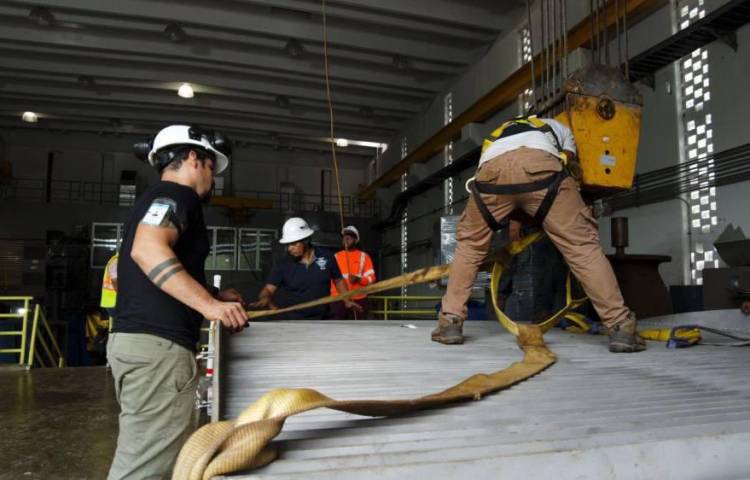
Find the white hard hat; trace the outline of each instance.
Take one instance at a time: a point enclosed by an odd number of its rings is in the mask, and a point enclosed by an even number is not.
[[[341,231],[342,236],[346,234],[352,234],[358,241],[360,240],[360,236],[358,230],[355,226],[351,225],[350,225],[346,227]]]
[[[217,132],[205,131],[199,128],[185,125],[172,125],[162,129],[155,137],[148,156],[148,163],[153,166],[159,168],[157,154],[162,149],[169,147],[184,145],[194,145],[199,146],[211,153],[215,156],[215,166],[214,171],[217,175],[224,171],[228,165],[229,161],[228,156],[231,152],[229,142],[224,136]]]
[[[292,217],[285,222],[282,229],[282,237],[278,242],[282,244],[290,244],[307,238],[313,235],[314,231],[303,218],[296,217]]]

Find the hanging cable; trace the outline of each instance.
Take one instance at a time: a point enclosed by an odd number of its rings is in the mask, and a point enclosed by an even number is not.
[[[617,45],[617,52],[618,56],[617,65],[618,69],[622,68],[622,53],[621,46],[620,23],[620,15],[619,0],[614,0],[615,12],[616,37]]]
[[[341,190],[340,173],[336,153],[335,123],[330,84],[329,61],[327,35],[327,27],[326,0],[322,0],[323,43],[324,67],[324,71],[327,103],[329,112],[329,132],[333,165],[337,191],[337,198],[339,209],[340,230],[342,233],[345,227],[343,209],[343,198]],[[345,242],[344,245],[345,254],[347,265],[347,269],[350,269],[349,250]],[[354,311],[355,321],[358,313]]]
[[[558,0],[550,0],[551,4],[550,8],[551,14],[551,34],[552,40],[551,44],[552,74],[552,84],[551,97],[554,97],[557,87],[557,73],[556,69],[557,51],[557,4]]]
[[[563,83],[567,79],[569,74],[568,53],[568,34],[567,11],[567,0],[562,0],[563,20],[563,26],[564,34],[563,38],[564,46],[563,44],[564,64],[564,76]]]
[[[544,102],[546,98],[546,81],[547,69],[546,46],[546,32],[545,15],[544,11],[545,7],[545,0],[541,0],[540,5],[540,25],[541,39],[540,60],[542,60],[541,81],[541,90],[540,101]]]
[[[603,41],[604,48],[605,64],[610,67],[610,50],[609,45],[608,22],[609,8],[608,8],[606,0],[602,0],[602,19]]]
[[[624,41],[624,46],[625,68],[625,75],[627,80],[630,81],[629,72],[629,56],[628,33],[627,19],[628,11],[627,13],[628,6],[628,2],[625,0],[623,0],[623,19]]]

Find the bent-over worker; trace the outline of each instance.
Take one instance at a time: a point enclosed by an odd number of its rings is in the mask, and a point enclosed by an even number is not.
[[[492,134],[490,142],[485,142],[475,179],[468,184],[472,195],[460,219],[456,235],[457,243],[446,292],[438,318],[438,326],[432,333],[432,340],[446,344],[463,344],[462,326],[467,314],[466,306],[477,272],[487,255],[493,234],[499,221],[518,209],[534,217],[557,247],[588,296],[606,328],[610,331],[610,352],[634,352],[646,349],[645,342],[637,335],[635,315],[626,307],[613,271],[599,244],[598,224],[579,193],[577,181],[567,173],[580,174],[580,165],[575,161],[576,147],[574,137],[570,129],[556,120],[522,117],[506,123]]]

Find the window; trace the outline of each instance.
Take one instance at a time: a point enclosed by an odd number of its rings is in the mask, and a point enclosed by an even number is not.
[[[209,235],[210,247],[209,255],[206,260],[205,265],[206,270],[235,270],[237,253],[236,244],[236,229],[225,227],[207,227]]]
[[[519,31],[519,47],[520,61],[522,65],[531,62],[532,58],[532,53],[531,34],[528,24]],[[533,98],[533,92],[531,88],[527,88],[519,96],[519,115],[524,115],[531,109]]]
[[[272,259],[272,249],[277,237],[276,230],[268,229],[261,229],[241,228],[239,231],[239,249],[238,270],[262,271],[266,267],[270,266]]]
[[[122,240],[123,230],[123,224],[119,223],[92,223],[91,232],[91,268],[104,268],[109,260],[118,250]]]
[[[454,177],[450,177],[444,181],[444,211],[445,215],[453,215],[454,189]],[[444,125],[450,124],[453,120],[453,111],[452,92],[448,92],[444,98]],[[453,162],[453,141],[450,141],[444,148],[444,166],[450,166]]]
[[[681,110],[685,135],[686,159],[689,164],[689,184],[694,187],[689,196],[689,224],[693,240],[690,261],[691,281],[695,284],[702,285],[702,269],[707,268],[718,268],[719,261],[712,248],[712,228],[718,224],[717,207],[714,183],[715,176],[714,159],[707,157],[713,153],[713,145],[712,116],[710,112],[710,81],[708,73],[708,52],[706,48],[698,48],[679,62],[682,96]],[[684,29],[692,23],[705,16],[704,0],[681,0],[677,2],[680,29]]]

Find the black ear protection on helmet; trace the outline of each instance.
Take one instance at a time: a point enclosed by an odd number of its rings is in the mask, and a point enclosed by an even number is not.
[[[229,158],[232,152],[231,141],[220,132],[212,130],[203,129],[197,126],[191,126],[188,132],[189,138],[200,142],[202,138],[207,139],[211,146]]]
[[[153,137],[144,142],[137,143],[133,145],[135,157],[148,164],[148,157],[151,150],[153,146]]]
[[[188,133],[189,138],[193,140],[200,141],[205,138],[213,148],[228,157],[232,154],[232,148],[231,141],[220,132],[217,131],[204,129],[198,126],[190,126]],[[146,163],[150,164],[149,155],[153,148],[154,137],[150,137],[147,141],[134,144],[134,155],[140,160]],[[160,172],[170,163],[174,160],[177,152],[176,148],[169,148],[162,152],[156,152],[156,158],[153,166]],[[200,151],[203,156],[208,156],[215,159],[212,153],[195,145],[188,144],[189,147]],[[175,145],[172,147],[179,147],[179,145]]]

